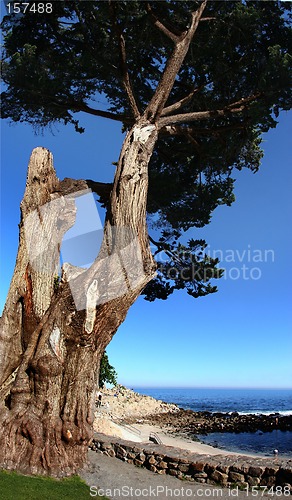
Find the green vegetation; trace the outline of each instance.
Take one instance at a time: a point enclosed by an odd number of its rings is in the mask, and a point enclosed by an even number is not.
[[[102,387],[107,383],[114,385],[117,385],[117,373],[112,365],[110,365],[107,354],[105,352],[101,360],[99,378],[99,387]]]
[[[88,500],[90,497],[90,492],[89,487],[78,475],[60,480],[44,477],[34,477],[21,475],[14,472],[0,471],[0,498],[7,500],[39,500],[42,498],[48,500]],[[106,497],[95,496],[96,499],[106,499]]]
[[[56,275],[55,277],[54,275],[54,292],[57,292],[58,291],[61,279],[60,276]]]
[[[4,34],[2,116],[14,122],[28,122],[38,130],[60,123],[73,125],[77,132],[84,133],[82,113],[121,122],[123,130],[128,132],[143,117],[150,124],[154,124],[159,133],[157,143],[149,161],[149,191],[147,199],[147,222],[155,256],[160,254],[156,276],[141,292],[147,300],[166,299],[176,290],[184,289],[194,298],[217,292],[213,280],[221,277],[224,272],[217,267],[219,259],[213,259],[204,252],[208,244],[203,240],[185,240],[183,233],[191,228],[202,227],[209,223],[215,209],[221,205],[230,206],[234,201],[234,171],[247,168],[255,173],[259,168],[263,154],[261,147],[261,134],[276,126],[280,111],[291,109],[291,2],[264,1],[212,1],[202,2],[181,0],[148,2],[133,1],[95,2],[55,2],[52,12],[40,15],[29,13],[5,16],[1,26]],[[99,189],[100,202],[109,207],[109,193]],[[199,26],[185,36],[196,16]],[[98,109],[98,102],[105,102],[106,109]],[[183,39],[184,52],[178,49]]]

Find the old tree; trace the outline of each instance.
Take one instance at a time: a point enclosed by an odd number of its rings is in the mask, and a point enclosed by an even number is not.
[[[101,356],[133,303],[142,292],[148,300],[166,297],[176,289],[185,288],[194,298],[216,291],[211,278],[219,278],[218,262],[204,255],[205,241],[190,240],[184,245],[179,241],[183,232],[192,227],[201,227],[209,222],[212,211],[220,204],[232,204],[232,169],[246,167],[256,172],[261,159],[260,134],[275,126],[279,110],[290,108],[289,49],[291,42],[289,3],[250,1],[108,1],[83,2],[57,1],[44,13],[29,12],[5,16],[3,23],[5,42],[3,65],[4,90],[2,116],[16,122],[25,121],[40,129],[57,121],[73,125],[78,133],[84,131],[75,114],[80,111],[96,116],[97,127],[103,119],[119,120],[123,125],[124,140],[112,184],[70,179],[59,180],[54,170],[51,153],[41,147],[33,151],[29,165],[26,188],[21,207],[19,250],[15,269],[0,325],[0,442],[0,466],[32,473],[60,475],[73,473],[84,464],[92,432],[94,392]],[[98,255],[89,269],[81,269],[65,263],[58,280],[59,252],[62,236],[75,222],[75,195],[90,187],[107,210],[103,238]],[[96,100],[101,95],[108,104],[107,109],[97,109]]]

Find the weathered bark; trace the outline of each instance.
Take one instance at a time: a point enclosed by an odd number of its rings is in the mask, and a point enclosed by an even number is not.
[[[17,261],[0,326],[0,441],[0,466],[32,474],[69,475],[84,465],[92,432],[94,397],[100,360],[105,348],[125,318],[129,308],[155,273],[155,266],[150,250],[145,219],[148,181],[147,168],[157,136],[156,127],[147,123],[135,124],[126,137],[119,160],[104,230],[104,236],[99,255],[87,271],[64,263],[60,285],[57,280],[59,260],[60,243],[65,232],[74,224],[75,216],[74,198],[62,196],[69,188],[56,177],[50,152],[43,148],[34,149],[30,160],[25,194],[21,206],[20,240]],[[88,186],[79,180],[75,187],[82,190]]]
[[[146,208],[148,185],[148,166],[160,128],[177,121],[177,114],[172,117],[162,115],[177,74],[186,55],[207,1],[203,0],[197,11],[192,13],[190,28],[180,36],[172,36],[175,46],[152,98],[141,118],[135,109],[130,84],[126,70],[125,49],[119,32],[123,70],[122,77],[136,122],[125,138],[109,200],[108,196],[109,186],[96,185],[107,208],[107,213],[102,244],[98,255],[89,270],[77,268],[67,263],[63,264],[61,284],[57,280],[60,245],[63,235],[75,222],[74,190],[80,191],[89,188],[85,181],[58,180],[53,167],[51,154],[41,147],[33,151],[29,165],[26,189],[21,206],[20,240],[17,261],[0,326],[0,466],[25,472],[60,476],[73,473],[84,465],[91,436],[93,419],[94,395],[100,360],[105,348],[125,318],[130,307],[155,273],[155,264],[150,250],[146,219]],[[92,109],[83,103],[77,103],[73,109],[132,123],[131,119]],[[165,31],[162,24],[158,23],[157,27]]]

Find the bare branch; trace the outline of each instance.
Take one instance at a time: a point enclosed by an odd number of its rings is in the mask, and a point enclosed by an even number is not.
[[[189,103],[189,102],[195,94],[203,88],[205,87],[205,84],[193,89],[190,93],[179,101],[163,109],[161,116],[164,116],[169,114],[182,108],[187,104]]]
[[[127,64],[127,60],[125,42],[122,32],[118,23],[116,15],[116,11],[113,0],[109,0],[110,9],[112,20],[113,27],[118,41],[120,54],[120,66],[123,85],[125,89],[131,109],[135,118],[135,119],[139,118],[140,114],[134,95],[129,75]]]
[[[186,135],[186,134],[194,136],[198,136],[203,135],[208,136],[212,135],[217,136],[223,132],[234,130],[244,130],[249,122],[249,119],[245,119],[239,123],[218,127],[207,128],[193,127],[194,126],[169,125],[165,126],[158,132],[162,135],[177,136]]]
[[[113,185],[112,183],[106,183],[94,181],[87,179],[86,182],[89,188],[100,197],[100,201],[104,204],[106,204],[109,200]]]
[[[230,104],[230,105],[227,106],[231,109],[235,107],[241,106],[247,104],[256,100],[257,98],[262,97],[263,94],[261,92],[257,92],[257,93],[252,95],[245,98],[241,98],[240,100]]]
[[[133,124],[133,118],[123,114],[119,114],[113,113],[106,111],[94,109],[90,107],[86,104],[82,102],[77,102],[73,101],[72,103],[68,104],[68,106],[66,106],[66,103],[62,104],[58,103],[54,103],[63,107],[68,107],[74,111],[82,111],[89,114],[102,117],[105,118],[111,119],[115,121],[119,121],[123,123],[132,124]]]
[[[194,121],[203,120],[220,117],[237,113],[241,112],[246,108],[249,103],[254,101],[261,96],[261,92],[256,94],[242,99],[227,106],[222,109],[202,111],[188,113],[175,115],[170,116],[161,118],[158,122],[158,128],[160,129],[168,125],[176,123],[186,123]]]
[[[106,183],[89,180],[90,179],[84,180],[82,179],[78,180],[70,178],[64,178],[60,183],[60,190],[63,196],[69,195],[89,188],[100,197],[100,201],[105,204],[109,199],[112,188],[112,183]]]
[[[216,20],[216,17],[203,17],[205,18],[202,18],[201,17],[200,22],[205,21]]]
[[[159,129],[167,125],[177,123],[183,123],[183,122],[187,123],[193,121],[203,120],[225,116],[229,114],[238,113],[242,111],[247,106],[242,106],[238,108],[228,108],[228,107],[218,110],[212,110],[196,112],[175,115],[159,119],[158,126]]]
[[[74,22],[67,22],[63,21],[59,21],[58,20],[59,24],[64,25],[70,25],[71,26],[75,24]]]
[[[60,193],[61,192],[62,196],[66,196],[75,193],[79,191],[82,191],[89,188],[85,180],[77,180],[70,178],[65,177],[61,182],[60,180],[59,189]]]
[[[161,114],[167,100],[173,87],[174,82],[189,49],[190,44],[193,38],[206,5],[207,0],[203,0],[197,11],[192,13],[192,19],[190,28],[182,34],[166,64],[163,74],[154,94],[145,111],[144,116],[146,119],[154,122]]]
[[[155,245],[157,247],[157,251],[155,251],[154,256],[155,256],[162,251],[164,251],[167,256],[179,262],[179,258],[175,255],[175,253],[170,250],[169,247],[166,242],[162,242],[154,240],[149,234],[149,239],[151,243]]]
[[[80,111],[96,116],[109,119],[131,125],[133,125],[134,121],[132,117],[123,114],[108,112],[109,111],[100,110],[92,108],[82,101],[76,101],[68,96],[68,100],[57,100],[55,96],[51,95],[38,91],[38,94],[44,97],[49,100],[50,104],[57,106],[66,111],[70,110],[74,113]]]
[[[179,35],[177,35],[168,29],[157,17],[154,13],[148,1],[146,4],[146,9],[151,18],[152,21],[155,26],[163,33],[175,43],[179,41]]]

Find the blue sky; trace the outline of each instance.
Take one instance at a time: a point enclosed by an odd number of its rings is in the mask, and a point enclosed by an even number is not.
[[[230,207],[219,207],[214,213],[211,224],[204,228],[189,231],[187,237],[207,239],[209,253],[223,256],[221,267],[227,268],[225,277],[217,282],[219,292],[195,300],[183,291],[174,293],[167,301],[147,302],[140,297],[130,310],[125,321],[107,349],[110,360],[117,370],[119,382],[128,386],[237,387],[292,388],[292,354],[291,285],[291,181],[290,134],[292,123],[292,113],[281,113],[278,127],[264,136],[265,155],[259,172],[255,175],[246,170],[236,173],[235,203]],[[19,205],[24,193],[27,163],[32,149],[37,146],[45,146],[53,152],[58,177],[89,178],[101,181],[111,181],[114,174],[113,162],[117,161],[122,140],[119,124],[99,118],[83,115],[81,125],[85,125],[87,131],[82,135],[76,134],[73,128],[60,126],[52,132],[36,136],[29,125],[21,124],[9,126],[7,122],[2,122],[1,177],[1,273],[0,306],[2,310],[15,262],[18,240]]]

